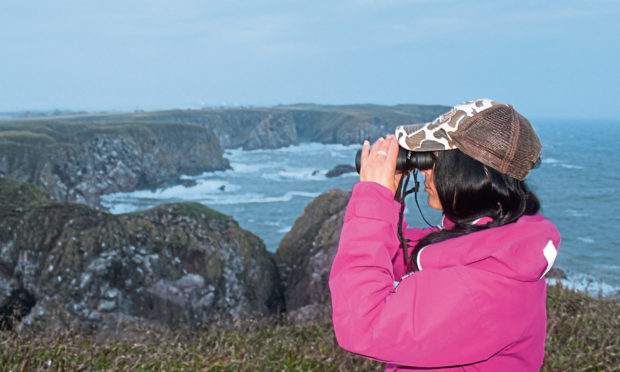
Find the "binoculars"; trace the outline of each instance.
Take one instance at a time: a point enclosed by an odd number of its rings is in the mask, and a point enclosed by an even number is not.
[[[432,169],[436,158],[432,152],[417,152],[411,151],[399,146],[399,153],[397,158],[396,167],[396,172],[406,172],[416,168],[423,170]],[[356,165],[356,169],[359,174],[361,166],[361,150],[359,150],[356,155],[355,161]]]

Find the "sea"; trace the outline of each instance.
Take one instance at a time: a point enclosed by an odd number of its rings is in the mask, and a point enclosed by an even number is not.
[[[527,181],[541,201],[543,214],[556,224],[562,236],[562,241],[555,266],[563,270],[568,278],[560,281],[565,285],[594,295],[617,296],[620,292],[620,250],[619,246],[620,200],[620,120],[578,120],[542,119],[531,121],[543,145],[542,163],[529,174]],[[195,201],[232,216],[241,226],[262,238],[268,250],[275,253],[279,243],[303,212],[306,205],[323,192],[332,189],[350,190],[359,179],[358,173],[347,173],[334,178],[325,177],[328,171],[338,164],[354,164],[354,158],[361,145],[304,143],[279,149],[246,151],[239,149],[226,150],[224,156],[230,160],[232,170],[205,173],[198,176],[182,176],[188,180],[193,180],[194,186],[178,185],[162,189],[110,194],[103,197],[103,203],[113,214],[121,214],[150,208],[163,203]],[[406,219],[410,226],[426,226],[411,195],[407,199]],[[421,211],[428,221],[434,224],[441,224],[441,213],[426,206],[427,195],[422,192],[419,196]]]

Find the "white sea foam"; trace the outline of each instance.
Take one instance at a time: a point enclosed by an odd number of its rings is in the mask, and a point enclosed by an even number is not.
[[[560,160],[553,158],[543,158],[543,164],[549,164],[553,166],[557,166],[569,169],[584,169],[584,167],[579,165],[570,164]]]
[[[244,162],[238,161],[240,162],[231,162],[231,166],[234,172],[239,173],[256,173],[260,172],[265,169],[272,169],[277,167],[281,163],[271,162]]]
[[[137,210],[136,206],[134,204],[130,203],[122,203],[117,201],[112,203],[108,202],[103,202],[102,204],[113,214],[121,214],[133,212]]]
[[[285,234],[287,233],[291,230],[292,226],[289,226],[282,228],[276,231],[279,233],[283,233]]]
[[[231,183],[219,180],[199,180],[196,185],[188,187],[182,185],[178,185],[163,189],[158,189],[154,191],[146,190],[141,190],[128,193],[119,193],[107,195],[102,198],[107,202],[120,201],[130,199],[144,199],[151,200],[155,199],[164,200],[199,200],[207,194],[214,194],[218,195],[225,191],[237,191],[240,187]]]
[[[267,226],[274,226],[276,227],[281,226],[281,223],[277,221],[263,221],[263,224]]]
[[[313,181],[323,181],[326,179],[325,175],[327,172],[326,170],[310,169],[291,169],[289,170],[285,170],[274,172],[261,174],[261,177],[265,179],[279,181],[290,180]]]
[[[353,157],[355,153],[354,151],[348,152],[344,152],[340,150],[334,150],[330,151],[330,157],[335,160],[336,159],[342,159],[344,160],[340,160],[344,163],[352,163],[354,159],[354,157]]]
[[[209,178],[225,178],[229,177],[234,174],[234,170],[232,169],[226,169],[228,170],[218,171],[208,171],[198,175],[181,175],[180,178],[182,180],[195,180]]]
[[[567,209],[566,211],[570,216],[579,217],[584,217],[585,215],[585,214],[581,212],[574,209]]]
[[[217,204],[221,205],[234,204],[267,203],[287,202],[296,197],[300,197],[313,198],[317,197],[320,193],[313,193],[297,191],[288,191],[284,195],[276,196],[265,196],[264,194],[256,193],[248,193],[239,195],[235,195],[215,197],[212,198],[208,196],[203,200],[206,204]]]
[[[620,287],[611,285],[600,280],[597,280],[586,274],[577,273],[575,274],[571,274],[568,279],[554,279],[556,278],[547,279],[547,284],[554,285],[560,283],[565,287],[595,296],[600,295],[608,297],[609,296],[617,296],[620,291]]]
[[[591,238],[587,237],[577,237],[577,241],[578,240],[584,243],[591,244],[595,243],[595,240]]]
[[[267,149],[245,150],[239,149],[227,150],[225,156],[230,159],[247,156],[252,156],[264,154],[272,155],[291,154],[301,154],[305,155],[312,154],[322,154],[326,153],[335,154],[339,154],[343,152],[353,152],[361,148],[361,144],[346,145],[336,144],[325,144],[313,142],[306,142],[296,145],[292,145],[275,149]]]
[[[325,144],[314,142],[307,142],[296,145],[289,146],[274,150],[263,150],[266,151],[273,151],[279,153],[295,153],[308,154],[312,153],[321,154],[328,152],[335,151],[346,151],[350,150],[353,151],[353,149],[362,147],[359,145],[352,145],[330,144]]]
[[[558,165],[564,168],[571,169],[584,169],[584,167],[576,165],[568,164],[560,164]]]

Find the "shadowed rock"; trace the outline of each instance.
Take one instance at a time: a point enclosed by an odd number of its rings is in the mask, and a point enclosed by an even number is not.
[[[323,193],[305,207],[304,212],[296,221],[293,227],[280,243],[276,254],[283,280],[287,310],[293,319],[303,323],[321,319],[330,312],[331,303],[328,282],[331,265],[336,252],[346,206],[351,193],[335,189]]]
[[[546,278],[551,279],[567,279],[567,277],[565,273],[562,269],[554,267],[553,266],[545,276]]]
[[[12,330],[21,320],[21,319],[27,315],[36,303],[34,296],[24,289],[20,288],[12,291],[8,297],[7,296],[0,305],[0,330],[6,331],[7,330]]]

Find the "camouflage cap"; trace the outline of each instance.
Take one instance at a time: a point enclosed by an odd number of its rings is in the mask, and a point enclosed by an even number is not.
[[[519,114],[511,105],[504,104],[488,99],[478,99],[458,105],[429,123],[398,126],[395,133],[399,143],[402,147],[412,151],[436,151],[449,150],[457,148],[467,155],[500,172],[521,180],[525,178],[539,157],[542,147],[536,133],[527,119]]]

